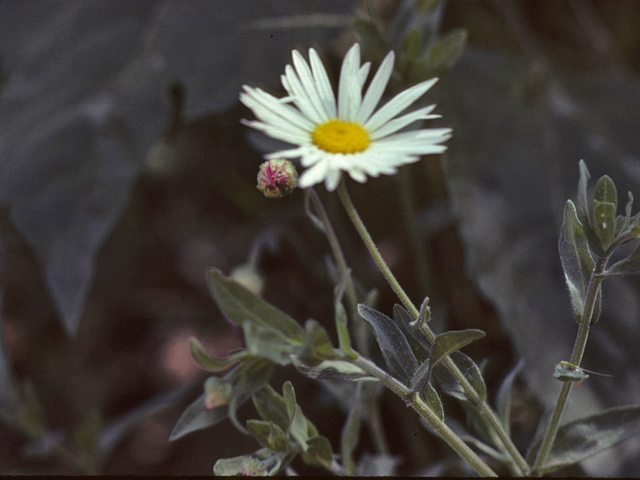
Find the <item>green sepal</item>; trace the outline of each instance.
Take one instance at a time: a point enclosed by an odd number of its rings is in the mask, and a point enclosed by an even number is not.
[[[210,290],[219,307],[224,314],[237,325],[242,326],[247,320],[266,328],[278,331],[286,339],[291,343],[300,345],[304,344],[304,332],[302,328],[294,319],[235,281],[225,277],[219,269],[211,268],[208,273],[208,282]]]

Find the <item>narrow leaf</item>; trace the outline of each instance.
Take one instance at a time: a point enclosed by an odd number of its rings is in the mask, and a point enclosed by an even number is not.
[[[607,246],[614,236],[615,224],[615,218],[617,211],[617,191],[614,183],[609,176],[605,175],[597,182],[594,194],[593,210],[594,216],[594,227],[603,247]]]
[[[412,379],[418,366],[416,358],[407,340],[400,327],[391,319],[384,314],[362,304],[358,304],[358,311],[360,316],[372,325],[377,340],[390,373],[406,385],[410,385]]]
[[[360,405],[361,399],[362,383],[359,383],[356,388],[356,392],[355,397],[341,433],[341,452],[343,464],[347,470],[348,475],[354,475],[356,470],[356,464],[353,458],[353,453],[359,441],[361,423],[360,420]]]
[[[466,355],[459,351],[455,351],[449,356],[458,367],[477,392],[481,399],[486,399],[486,387],[480,370],[475,362]],[[463,401],[469,402],[470,400],[465,391],[457,380],[448,370],[444,364],[438,364],[433,368],[433,372],[443,390],[448,394]]]
[[[577,208],[577,216],[583,226],[585,235],[589,245],[593,252],[599,256],[605,256],[605,251],[601,244],[600,240],[595,231],[593,223],[590,215],[587,191],[587,186],[590,175],[584,161],[580,160],[579,166],[580,170],[580,177],[578,186],[576,210]]]
[[[309,366],[301,362],[296,356],[292,357],[294,366],[302,373],[312,379],[333,380],[343,380],[348,381],[365,380],[376,381],[375,377],[372,377],[363,370],[350,362],[343,360],[326,360],[315,366]]]
[[[234,369],[229,375],[234,374],[232,396],[229,403],[229,415],[230,419],[236,428],[242,432],[246,433],[246,429],[242,425],[237,418],[236,412],[240,405],[241,405],[252,396],[254,392],[260,388],[269,381],[274,369],[274,364],[267,360],[260,358],[254,358],[244,362]]]
[[[617,262],[607,269],[603,274],[607,276],[620,275],[631,275],[640,273],[640,244],[635,247],[635,248],[630,255],[626,258]]]
[[[200,342],[195,337],[191,337],[189,341],[189,345],[192,356],[197,363],[203,368],[209,371],[217,372],[227,368],[239,360],[246,352],[237,352],[243,355],[235,355],[225,358],[219,358],[211,356],[205,352],[204,348]]]
[[[174,426],[169,436],[170,441],[175,440],[189,433],[216,425],[228,417],[228,405],[223,406],[210,410],[205,409],[205,395],[203,394],[186,408]]]
[[[283,431],[287,429],[289,425],[289,419],[286,404],[283,397],[278,394],[270,385],[266,384],[256,391],[252,396],[253,403],[261,417],[265,420],[272,422],[280,427]]]
[[[431,366],[430,359],[426,358],[416,371],[411,383],[411,392],[417,392],[423,390],[427,386],[431,372]]]
[[[615,445],[635,435],[640,433],[640,405],[629,406],[612,408],[596,414],[571,422],[560,427],[552,450],[545,464],[537,473],[545,474],[566,466],[572,465]],[[540,447],[542,436],[538,436],[526,457],[533,459]]]
[[[524,364],[524,360],[520,360],[506,376],[500,384],[496,397],[497,412],[507,433],[510,431],[510,418],[509,420],[512,392],[512,386],[515,379],[520,372]]]
[[[304,344],[304,333],[300,325],[289,316],[233,280],[224,277],[220,270],[213,268],[209,270],[208,280],[211,292],[219,307],[227,317],[240,326],[247,320],[272,329],[279,331],[286,339],[295,344]]]
[[[307,441],[309,437],[308,431],[307,420],[304,416],[299,406],[296,401],[296,397],[294,387],[288,380],[283,386],[283,394],[287,410],[289,421],[288,431],[291,435],[302,447],[303,451],[307,451],[308,447]]]
[[[336,328],[338,335],[340,350],[351,358],[357,358],[358,354],[352,348],[350,336],[348,328],[348,317],[345,309],[342,303],[342,299],[346,290],[347,283],[351,281],[350,276],[351,269],[347,269],[344,276],[334,290],[334,308]]]
[[[444,421],[444,411],[442,403],[440,398],[438,394],[433,385],[429,383],[420,393],[420,395],[425,402],[430,408],[432,412],[436,414],[440,420]]]
[[[284,431],[277,425],[272,422],[257,420],[247,420],[247,428],[251,433],[260,443],[263,447],[268,448],[273,451],[277,451],[284,450],[286,446],[286,441]]]
[[[583,310],[587,287],[593,268],[594,264],[584,232],[583,224],[578,220],[575,207],[572,201],[568,200],[565,207],[564,216],[558,247],[565,278],[569,291],[573,313],[579,324]]]

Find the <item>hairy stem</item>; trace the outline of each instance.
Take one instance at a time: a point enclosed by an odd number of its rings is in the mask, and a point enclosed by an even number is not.
[[[345,209],[378,267],[395,293],[414,319],[418,317],[419,312],[404,291],[384,261],[360,217],[348,193],[344,180],[340,181],[338,188],[338,193]],[[462,386],[472,403],[477,406],[496,432],[506,450],[513,460],[519,474],[523,475],[528,474],[530,468],[526,461],[517,449],[496,414],[491,408],[479,395],[450,357],[446,356],[443,361]],[[436,335],[427,324],[423,324],[423,331],[431,343],[435,342]]]
[[[585,350],[599,288],[604,278],[599,276],[604,270],[609,257],[600,257],[597,261],[588,284],[584,307],[570,362],[579,367]],[[532,468],[534,473],[538,474],[547,459],[555,440],[563,412],[565,408],[571,392],[573,383],[569,381],[564,383],[561,389],[541,445]]]

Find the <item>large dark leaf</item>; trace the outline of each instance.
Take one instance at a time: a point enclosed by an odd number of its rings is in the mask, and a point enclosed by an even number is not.
[[[406,385],[410,385],[418,366],[416,358],[401,328],[389,317],[361,303],[358,307],[358,311],[362,318],[366,320],[373,328],[377,340],[390,373]]]

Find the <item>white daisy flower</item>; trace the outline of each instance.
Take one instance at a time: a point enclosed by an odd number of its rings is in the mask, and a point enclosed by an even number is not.
[[[367,175],[377,177],[381,174],[395,174],[399,166],[419,161],[421,155],[445,152],[446,146],[440,144],[451,137],[451,128],[423,129],[398,132],[416,121],[441,117],[432,114],[435,104],[397,117],[436,83],[436,78],[418,84],[400,93],[374,113],[393,71],[394,53],[389,51],[371,82],[364,96],[362,91],[370,69],[370,62],[360,65],[360,46],[356,43],[350,49],[343,60],[339,81],[337,103],[326,71],[317,53],[312,47],[309,51],[310,66],[298,51],[292,50],[293,66],[287,65],[281,81],[289,96],[279,99],[260,89],[244,85],[240,98],[241,102],[253,111],[258,120],[252,121],[243,120],[244,124],[275,138],[292,144],[297,147],[265,155],[265,159],[282,158],[300,158],[303,167],[308,167],[299,178],[298,186],[305,188],[324,181],[328,191],[335,191],[343,171],[362,184],[367,181]]]

